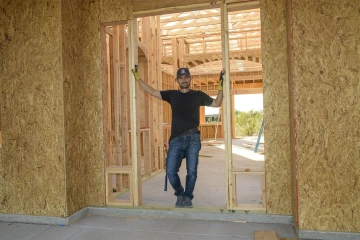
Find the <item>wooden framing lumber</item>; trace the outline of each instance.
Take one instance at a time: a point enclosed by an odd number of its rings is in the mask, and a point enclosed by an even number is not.
[[[248,10],[253,9],[260,8],[260,1],[257,1],[241,2],[239,4],[238,0],[228,0],[226,1],[228,4],[228,10],[229,12],[243,10]]]
[[[150,133],[152,130],[150,126],[150,110],[149,110],[152,106],[149,101],[152,97],[142,89],[140,87],[138,92],[142,94],[139,97],[141,101],[141,108],[138,109],[144,109],[144,111],[141,111],[140,115],[142,119],[140,127],[140,132],[142,141],[141,148],[141,152],[143,155],[143,167],[144,165],[143,171],[147,176],[151,176],[152,169],[151,146],[151,140]],[[140,74],[140,76],[144,76],[143,79],[146,82],[148,82],[148,66],[147,62],[139,60],[138,70]]]
[[[154,4],[149,1],[149,3],[147,4],[138,4],[134,3],[133,6],[134,16],[139,17],[157,15],[169,14],[174,13],[178,13],[180,9],[180,11],[188,11],[197,10],[210,9],[221,6],[219,5],[220,4],[215,2],[211,4],[207,3],[203,3],[195,4],[194,5],[193,0],[187,0],[183,1],[183,5],[181,6],[170,6],[168,5],[169,1],[162,0],[164,3],[154,8]],[[139,1],[137,0],[133,0],[133,2],[135,1]]]
[[[113,92],[113,88],[112,86],[114,77],[113,72],[112,62],[113,56],[112,45],[113,47],[112,35],[108,35],[105,30],[107,27],[101,25],[102,33],[106,36],[102,43],[103,47],[103,51],[106,51],[106,62],[102,63],[107,67],[107,71],[103,74],[106,75],[104,79],[106,79],[106,85],[104,88],[106,92],[105,96],[104,103],[104,107],[106,114],[104,112],[104,118],[106,123],[106,132],[105,137],[106,141],[106,166],[109,166],[114,158],[113,143],[113,138],[114,132],[112,131],[113,123]]]
[[[141,173],[141,166],[139,152],[139,132],[140,132],[138,120],[137,101],[137,89],[136,83],[133,76],[131,75],[129,76],[130,86],[130,105],[131,109],[130,113],[131,123],[131,148],[132,168],[133,172],[132,181],[130,181],[130,185],[133,184],[133,205],[137,206],[141,205],[142,199]],[[129,69],[129,73],[131,70],[138,62],[137,31],[137,19],[135,18],[128,21],[128,39]]]
[[[149,100],[151,104],[151,121],[150,128],[152,132],[151,139],[151,146],[152,160],[151,162],[153,170],[159,170],[159,149],[158,145],[159,141],[159,126],[158,109],[161,100],[151,97]],[[148,63],[149,71],[149,85],[156,89],[158,88],[158,83],[156,67],[157,55],[156,27],[157,26],[156,21],[156,16],[151,16],[150,19],[150,32],[149,55]]]
[[[113,33],[112,37],[113,41],[113,65],[114,78],[112,79],[114,83],[114,97],[113,101],[114,109],[114,120],[115,118],[114,127],[114,131],[115,149],[114,153],[115,163],[118,166],[122,166],[122,147],[120,133],[120,120],[121,110],[120,112],[121,107],[120,86],[120,44],[121,46],[120,39],[120,35],[121,27],[122,26],[118,25],[113,28]],[[121,192],[122,184],[122,178],[121,174],[116,174],[116,190]]]
[[[141,126],[141,130],[143,135],[144,143],[143,147],[144,153],[144,171],[147,176],[151,177],[152,167],[152,162],[154,159],[152,152],[152,138],[153,134],[152,129],[152,106],[151,97],[140,88],[139,91],[143,92],[144,96],[143,101],[145,111],[144,112],[144,126]],[[151,77],[149,73],[150,69],[149,64],[151,56],[151,42],[150,17],[144,17],[141,22],[142,22],[141,42],[148,46],[148,57],[145,62],[139,62],[139,65],[141,76],[143,76],[143,80],[150,85],[151,85],[150,81]]]
[[[151,166],[150,149],[150,137],[149,139],[150,133],[149,135],[150,129],[148,128],[144,128],[146,129],[141,128],[140,131],[142,138],[142,145],[144,164],[144,172],[149,178],[151,175]]]
[[[104,92],[102,101],[103,103],[103,120],[104,122],[103,127],[105,158],[105,169],[110,166],[110,160],[112,157],[111,134],[111,109],[110,74],[110,50],[109,46],[111,37],[106,35],[106,27],[103,25],[100,26],[101,46],[101,59],[103,83],[103,92]],[[112,201],[113,195],[108,193],[112,192],[112,183],[111,178],[107,177],[105,173],[105,202]],[[107,39],[108,41],[109,44],[107,44]]]
[[[117,199],[116,200],[113,196],[112,179],[112,175],[115,174],[125,174],[129,176],[129,180],[133,178],[133,172],[131,167],[127,168],[119,167],[110,167],[105,169],[105,180],[108,186],[107,185],[106,192],[106,204],[109,205],[118,205],[129,206],[133,206],[133,202],[134,190],[133,186],[132,181],[130,181],[129,190],[130,192],[129,197],[130,195],[129,200]]]
[[[157,155],[156,148],[157,134],[156,125],[154,115],[156,114],[155,109],[154,110],[156,99],[154,98],[150,97],[148,98],[149,104],[149,121],[150,133],[149,133],[151,141],[150,142],[150,154],[151,159],[150,163],[150,167],[153,171],[155,168],[155,160]],[[155,88],[155,77],[153,69],[154,69],[154,46],[153,42],[154,36],[153,37],[154,31],[153,33],[154,23],[154,17],[152,16],[150,17],[149,18],[149,28],[147,29],[148,33],[148,62],[147,60],[148,71],[147,76],[148,74],[148,84],[153,87]]]
[[[235,122],[236,124],[235,117],[235,97],[233,93],[231,92],[230,91],[231,105],[231,132],[232,138],[235,138],[236,137],[236,133]]]
[[[129,126],[128,108],[129,96],[128,92],[129,86],[127,79],[126,69],[126,48],[125,37],[126,27],[124,24],[117,26],[118,35],[119,39],[118,38],[119,48],[119,57],[120,78],[119,82],[120,86],[120,113],[121,111],[120,120],[120,131],[121,153],[121,166],[129,166],[129,156],[130,158],[129,149],[129,136],[128,132]],[[122,186],[128,188],[129,186],[129,175],[122,175]]]
[[[254,234],[255,240],[280,240],[280,239],[275,231],[254,231]]]
[[[234,194],[232,200],[232,209],[235,210],[249,210],[266,211],[266,206],[265,185],[265,169],[264,167],[262,168],[232,168],[231,170],[232,186],[232,190]],[[261,182],[262,188],[261,199],[262,203],[260,204],[252,204],[251,206],[247,204],[238,204],[237,201],[236,176],[238,176],[239,175],[250,175],[261,176]]]
[[[227,209],[233,209],[233,203],[232,201],[234,193],[231,187],[233,183],[232,180],[234,179],[231,177],[232,157],[232,152],[231,123],[231,115],[230,105],[231,107],[230,98],[230,82],[229,77],[230,73],[229,58],[228,21],[227,5],[224,2],[221,6],[221,22],[222,54],[222,65],[225,70],[226,74],[224,76],[224,101],[223,106],[225,118],[222,118],[224,125],[225,134],[224,138],[225,142],[226,161],[226,191]]]
[[[126,174],[132,173],[132,167],[130,166],[111,166],[106,168],[106,173],[112,174],[123,173],[128,173]]]
[[[260,204],[240,204],[235,206],[231,209],[233,210],[249,212],[251,211],[258,212],[266,212],[266,208],[265,208]]]
[[[157,89],[161,90],[162,88],[162,69],[161,65],[162,53],[162,42],[161,37],[160,20],[160,16],[157,16],[156,19],[156,60],[157,82]],[[157,170],[166,168],[165,167],[164,160],[165,155],[164,154],[164,149],[163,147],[164,141],[163,126],[162,128],[163,122],[163,106],[162,101],[157,99],[158,107],[158,138],[159,142],[158,143],[159,167]]]
[[[177,47],[178,43],[177,45],[177,40],[176,38],[172,38],[172,54],[173,70],[173,75],[176,76],[176,72],[179,67],[178,62],[178,58],[177,53],[178,55]]]

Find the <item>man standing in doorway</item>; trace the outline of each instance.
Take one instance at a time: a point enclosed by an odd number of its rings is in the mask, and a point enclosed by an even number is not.
[[[153,96],[170,104],[172,112],[171,136],[169,142],[169,147],[167,156],[166,171],[169,181],[173,188],[177,197],[175,207],[183,207],[192,208],[193,193],[197,177],[197,173],[199,152],[201,148],[200,133],[198,129],[200,122],[200,106],[221,107],[223,96],[223,75],[225,71],[220,72],[219,84],[217,97],[214,99],[202,91],[197,91],[190,89],[191,82],[192,78],[188,68],[179,68],[176,77],[176,81],[179,86],[179,90],[168,90],[162,91],[154,89],[142,80],[137,70],[136,65],[132,71],[135,78],[141,87],[148,93]],[[185,158],[187,171],[185,190],[182,185],[178,173],[183,158]]]

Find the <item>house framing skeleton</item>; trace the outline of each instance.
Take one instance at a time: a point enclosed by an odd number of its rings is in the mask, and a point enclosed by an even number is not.
[[[262,89],[260,17],[259,3],[255,3],[230,5],[227,9],[218,7],[154,16],[136,18],[129,24],[119,24],[106,27],[106,48],[108,91],[108,121],[109,145],[106,173],[107,205],[141,205],[141,176],[149,177],[159,171],[164,169],[164,151],[162,146],[167,143],[170,136],[171,110],[169,106],[151,97],[140,89],[136,90],[138,102],[133,102],[136,108],[127,105],[132,100],[128,93],[131,84],[127,84],[127,77],[132,66],[129,62],[134,62],[145,81],[155,88],[164,90],[177,88],[174,81],[177,68],[186,67],[190,69],[193,77],[191,88],[197,90],[201,90],[210,95],[217,95],[219,72],[226,67],[228,74],[229,100],[234,107],[234,95],[245,93],[261,93]],[[234,168],[229,154],[227,162],[228,167],[227,186],[232,186],[229,190],[228,208],[239,210],[264,210],[266,202],[263,195],[262,205],[246,205],[238,206],[236,198],[236,175],[258,174],[264,178],[265,168],[249,170]],[[201,139],[209,139],[224,138],[225,124],[229,124],[230,133],[228,139],[230,144],[231,138],[235,136],[235,127],[233,121],[235,114],[235,108],[226,109],[231,113],[231,118],[225,117],[225,111],[221,111],[223,119],[229,118],[229,122],[223,121],[219,124],[205,124],[205,109],[201,106]],[[138,148],[136,153],[130,151],[129,146],[135,142],[130,143],[131,135],[129,119],[136,118],[138,130],[134,137]],[[127,201],[114,198],[114,192],[122,192],[124,188],[130,190],[130,197]],[[133,35],[135,51],[129,46]],[[135,114],[135,109],[143,109],[148,111],[142,111]],[[133,59],[129,59],[131,51],[133,51]],[[138,157],[136,164],[134,160],[135,153]]]

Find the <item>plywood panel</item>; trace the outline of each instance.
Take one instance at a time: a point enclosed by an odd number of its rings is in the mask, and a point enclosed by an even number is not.
[[[84,124],[83,119],[84,111],[83,100],[85,86],[82,77],[81,55],[82,51],[82,37],[78,34],[82,29],[78,11],[80,3],[76,1],[62,1],[63,27],[63,59],[64,89],[65,132],[66,172],[66,183],[67,209],[71,214],[86,206],[86,187],[84,179],[86,175],[86,161],[82,155],[82,147],[86,145],[86,139],[84,136],[83,126]]]
[[[105,185],[104,166],[105,160],[103,130],[104,125],[102,112],[103,106],[102,98],[103,90],[103,78],[102,71],[106,70],[101,68],[101,55],[100,18],[102,11],[102,1],[99,0],[95,1],[82,1],[81,10],[81,19],[80,23],[81,29],[81,51],[80,58],[82,71],[81,78],[74,81],[75,86],[81,95],[81,101],[75,104],[80,109],[81,117],[78,121],[81,127],[78,131],[81,136],[81,141],[77,143],[72,142],[81,156],[75,160],[85,162],[85,167],[81,176],[79,176],[79,182],[84,185],[84,197],[86,200],[83,204],[95,206],[103,206],[105,203]],[[72,115],[79,114],[73,110]],[[79,209],[74,208],[73,211],[78,211]],[[69,214],[73,213],[69,209]],[[75,198],[71,201],[77,201]]]
[[[101,16],[100,18],[102,23],[112,23],[126,20],[130,18],[132,14],[132,10],[131,6],[132,6],[131,0],[101,0],[101,5],[100,3],[101,9]]]
[[[264,133],[264,137],[266,142],[265,149],[266,183],[267,209],[267,213],[276,214],[283,214],[290,215],[292,212],[292,200],[294,185],[291,185],[291,169],[290,136],[289,101],[287,55],[287,41],[286,14],[286,0],[278,1],[262,0],[260,3],[262,27],[262,55],[263,71],[264,117],[265,126]]]
[[[61,1],[43,1],[4,1],[0,3],[1,12],[0,17],[1,41],[0,54],[1,58],[0,107],[2,116],[2,131],[3,143],[1,151],[0,180],[0,213],[8,213],[53,216],[65,216],[65,201],[63,113],[63,92],[61,48]]]
[[[295,101],[296,141],[295,149],[297,153],[296,159],[298,167],[299,225],[300,229],[331,231],[360,232],[360,202],[359,193],[360,163],[359,159],[360,153],[359,147],[360,143],[360,86],[359,82],[360,76],[359,64],[360,60],[359,48],[360,44],[359,34],[360,30],[360,2],[351,0],[337,1],[322,1],[292,1],[293,43],[294,54],[293,77],[294,88],[293,92]]]

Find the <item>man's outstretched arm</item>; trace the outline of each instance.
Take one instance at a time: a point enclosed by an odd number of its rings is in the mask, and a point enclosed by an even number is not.
[[[132,71],[133,74],[135,79],[144,90],[151,95],[161,100],[162,98],[159,90],[157,90],[152,87],[142,80],[139,73],[137,71],[137,66],[135,66],[135,71],[133,68]]]

